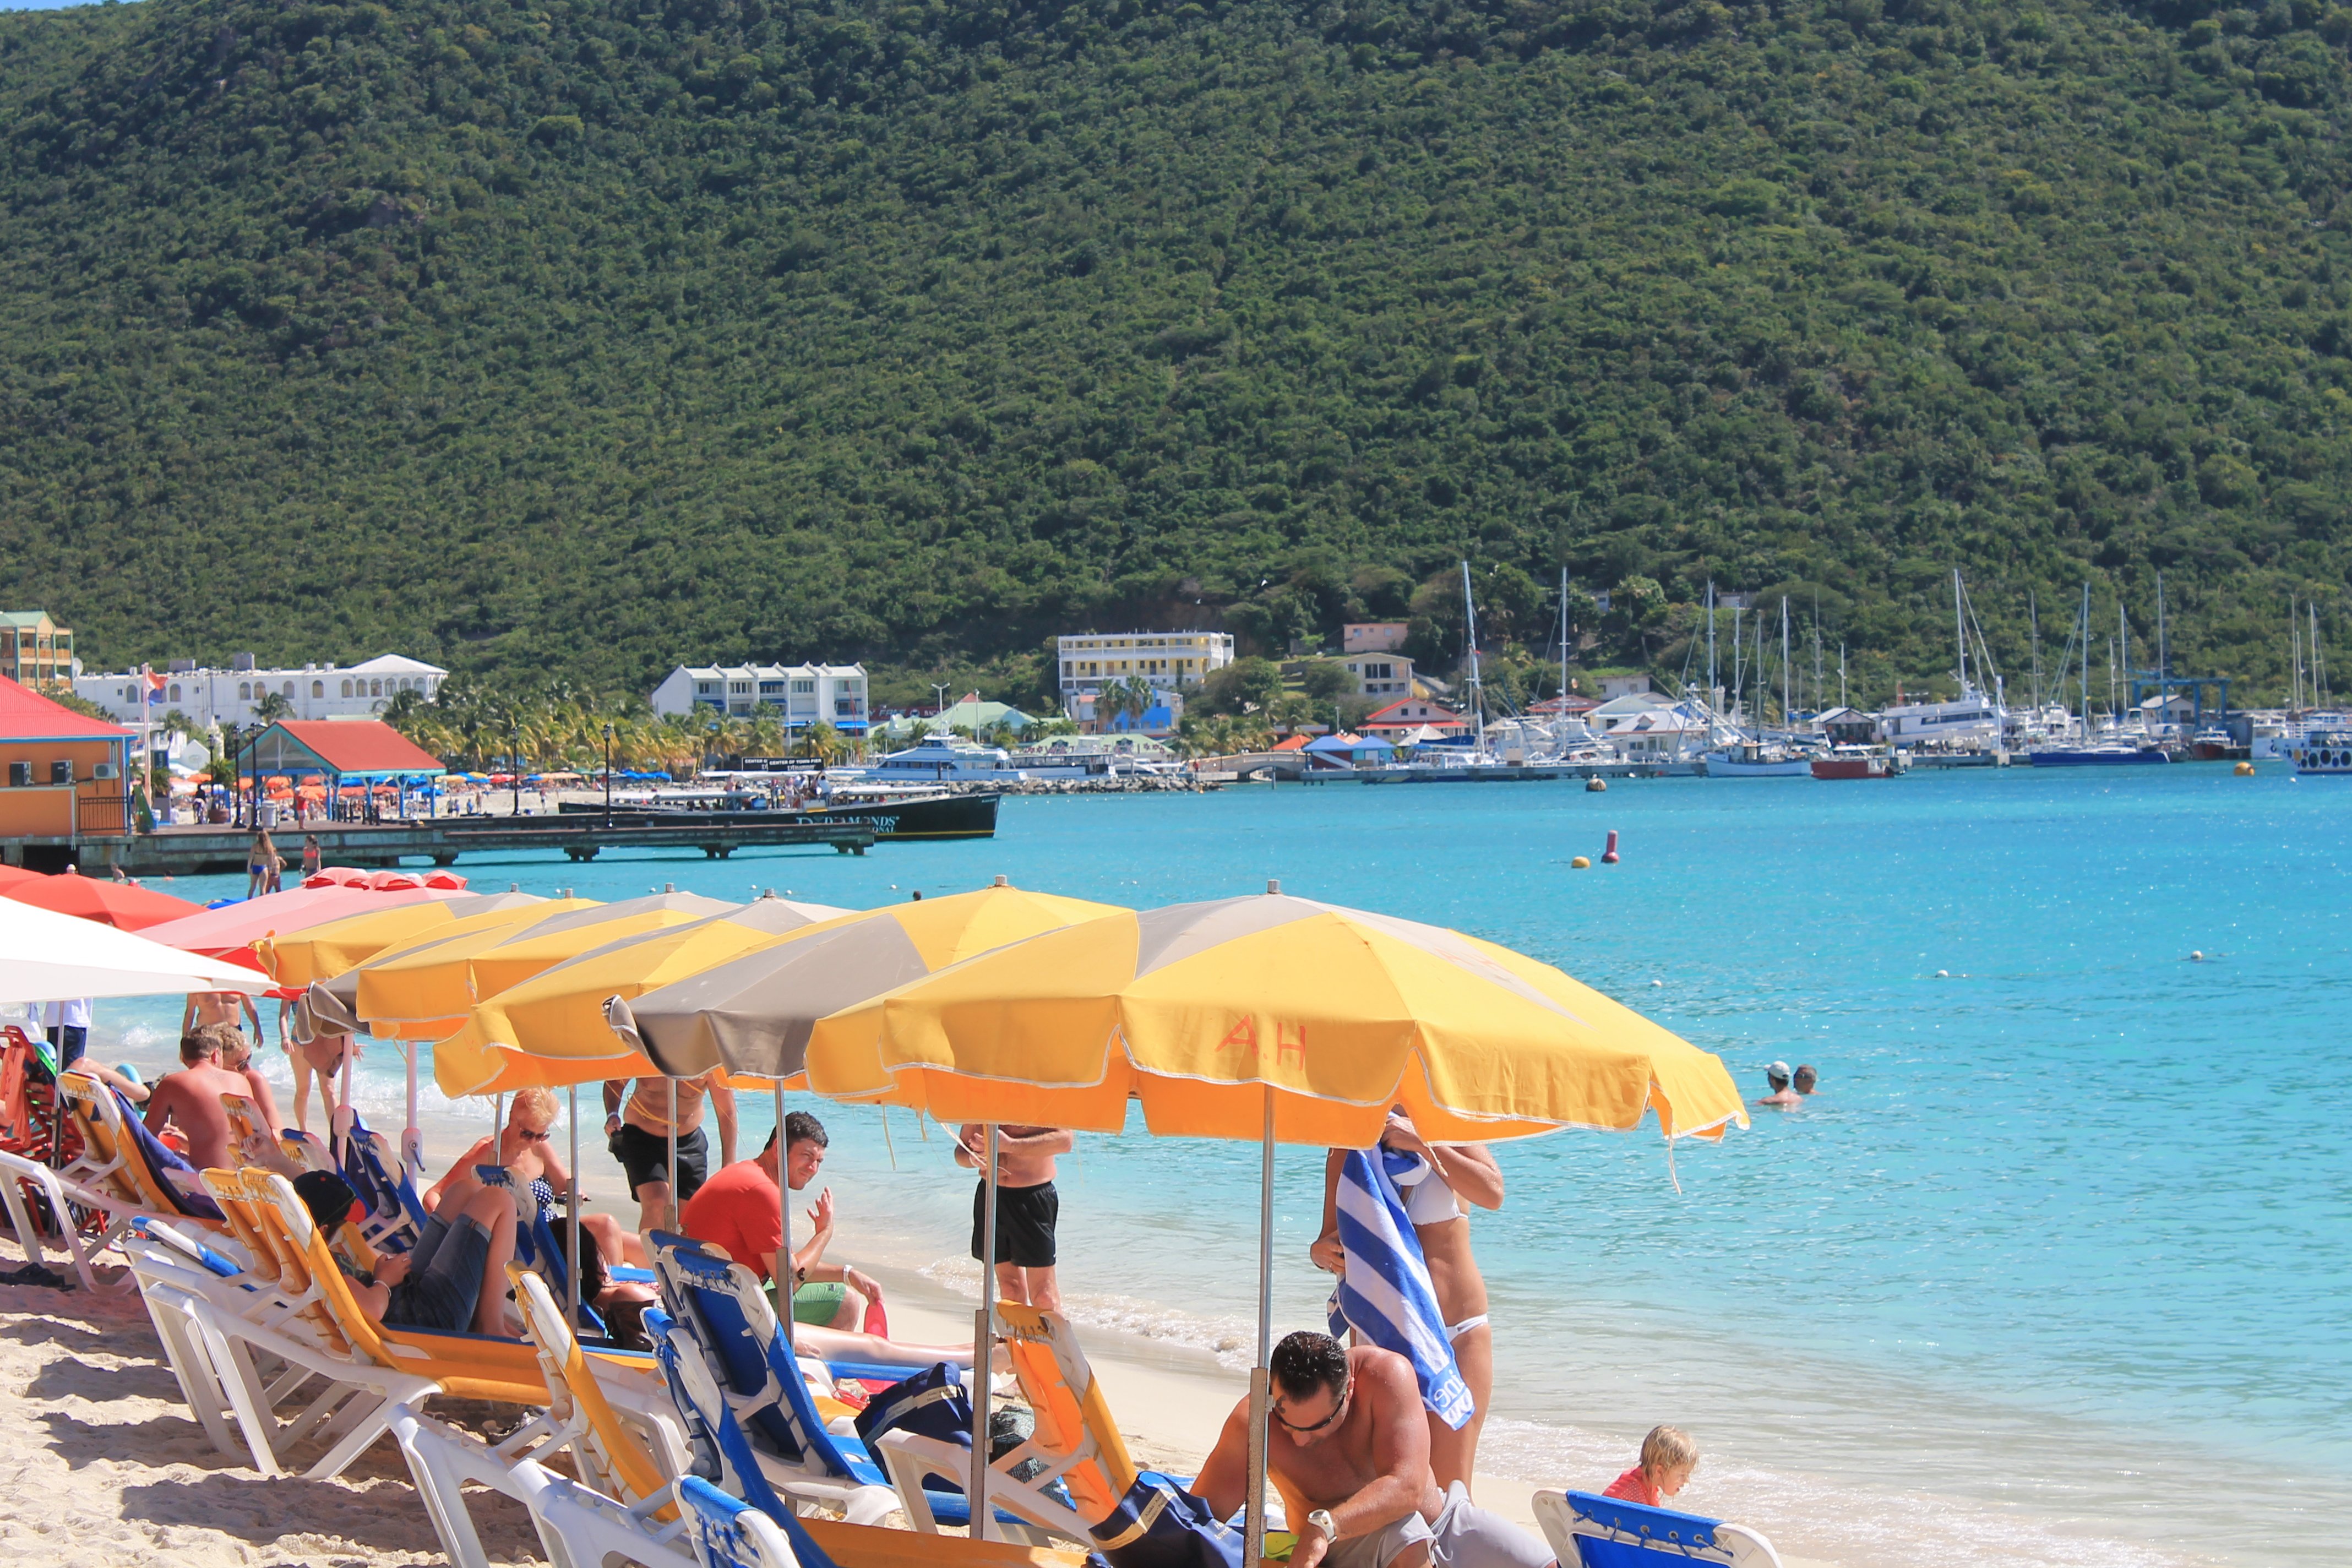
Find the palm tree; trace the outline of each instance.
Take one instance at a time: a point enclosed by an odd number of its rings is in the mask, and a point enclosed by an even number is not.
[[[256,715],[258,720],[267,723],[291,717],[295,710],[292,700],[280,692],[266,692],[256,703]]]

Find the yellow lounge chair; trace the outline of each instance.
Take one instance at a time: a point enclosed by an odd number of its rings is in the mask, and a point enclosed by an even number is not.
[[[1030,1440],[992,1462],[991,1503],[1089,1549],[1093,1547],[1089,1528],[1110,1517],[1139,1475],[1108,1405],[1069,1324],[1058,1315],[1024,1305],[999,1302],[996,1328],[1036,1424]],[[939,1528],[926,1500],[923,1480],[934,1476],[963,1487],[969,1483],[971,1455],[967,1447],[908,1433],[885,1434],[875,1445],[917,1531],[934,1534]],[[1026,1479],[1015,1479],[1012,1472],[1034,1459],[1045,1468]],[[1050,1489],[1058,1479],[1067,1490],[1067,1505]]]
[[[675,1479],[688,1463],[682,1448],[657,1455],[664,1435],[631,1427],[607,1399],[545,1281],[535,1272],[510,1262],[507,1270],[550,1395],[544,1412],[495,1445],[411,1407],[396,1407],[389,1420],[453,1568],[487,1568],[487,1560],[464,1500],[462,1486],[469,1480],[513,1497],[529,1510],[551,1563],[586,1567],[618,1557],[656,1568],[688,1568],[694,1561],[675,1496]],[[547,1459],[568,1449],[577,1480],[549,1469]]]
[[[127,1292],[133,1285],[132,1273],[108,1279],[95,1272],[100,1255],[121,1245],[136,1219],[153,1216],[198,1226],[217,1224],[199,1193],[193,1198],[166,1189],[141,1140],[153,1141],[142,1127],[133,1131],[112,1091],[85,1074],[68,1071],[58,1079],[58,1105],[71,1121],[81,1143],[82,1154],[56,1169],[0,1151],[0,1206],[30,1261],[42,1262],[44,1230],[53,1230],[85,1288],[96,1292]],[[56,1223],[45,1228],[25,1198],[36,1197]],[[105,1223],[92,1234],[81,1228],[83,1214],[102,1215]]]
[[[361,1310],[327,1241],[288,1182],[272,1172],[207,1172],[207,1183],[274,1269],[285,1307],[268,1322],[234,1313],[202,1299],[188,1302],[256,1464],[264,1474],[284,1473],[291,1447],[314,1436],[331,1441],[328,1451],[302,1473],[315,1479],[337,1475],[386,1431],[392,1410],[441,1394],[543,1407],[550,1398],[536,1352],[524,1342],[380,1325]],[[612,1399],[638,1417],[676,1431],[676,1415],[646,1357],[601,1352],[587,1358]],[[314,1379],[327,1385],[305,1410],[281,1421],[275,1408]],[[267,1385],[251,1373],[252,1351],[265,1352],[288,1369]]]

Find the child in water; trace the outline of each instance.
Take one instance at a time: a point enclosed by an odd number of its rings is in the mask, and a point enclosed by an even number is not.
[[[1663,1425],[1653,1428],[1643,1440],[1637,1464],[1624,1472],[1605,1489],[1604,1496],[1658,1508],[1685,1489],[1700,1456],[1695,1441],[1677,1427]]]

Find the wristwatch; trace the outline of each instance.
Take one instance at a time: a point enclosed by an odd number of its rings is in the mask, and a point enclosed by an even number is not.
[[[1339,1539],[1335,1518],[1328,1510],[1318,1509],[1307,1514],[1305,1522],[1323,1534],[1327,1544]]]

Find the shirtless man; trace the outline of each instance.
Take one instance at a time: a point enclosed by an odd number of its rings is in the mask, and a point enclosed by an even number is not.
[[[1755,1102],[1758,1106],[1782,1110],[1794,1109],[1801,1104],[1801,1099],[1790,1089],[1790,1070],[1784,1061],[1774,1061],[1767,1066],[1766,1074],[1770,1093]]]
[[[252,1039],[263,1038],[260,1021],[252,996],[238,992],[199,992],[188,994],[184,1011],[182,1031],[184,1036],[206,1025],[239,1026],[241,1019],[249,1029]]]
[[[701,1124],[707,1099],[719,1124],[722,1166],[736,1163],[737,1110],[722,1068],[698,1078],[608,1080],[603,1085],[608,1148],[623,1168],[632,1194],[640,1207],[640,1237],[658,1228],[675,1228],[680,1207],[699,1190],[709,1174],[708,1144]],[[678,1170],[673,1174],[668,1166],[668,1137],[674,1092]]]
[[[160,1131],[167,1122],[176,1125],[187,1142],[186,1157],[196,1170],[235,1168],[229,1124],[220,1099],[223,1094],[247,1095],[250,1089],[244,1075],[226,1069],[220,1063],[218,1038],[204,1030],[183,1036],[180,1049],[184,1068],[159,1079],[150,1093],[143,1119],[149,1130]]]
[[[1800,1064],[1795,1069],[1792,1084],[1794,1093],[1801,1098],[1812,1096],[1817,1092],[1818,1074],[1815,1068],[1809,1064]]]
[[[1057,1155],[1074,1148],[1074,1136],[1068,1130],[1045,1127],[998,1126],[996,1271],[1000,1299],[1057,1312],[1061,1305],[1055,1271],[1058,1194],[1054,1185]],[[955,1158],[958,1165],[978,1170],[986,1159],[987,1130],[982,1123],[961,1126]],[[971,1256],[977,1261],[982,1256],[986,1182],[975,1186]]]
[[[1404,1358],[1374,1346],[1347,1349],[1326,1334],[1302,1331],[1286,1337],[1274,1352],[1265,1448],[1268,1471],[1298,1538],[1289,1562],[1297,1568],[1431,1568],[1433,1552],[1447,1568],[1554,1568],[1556,1558],[1540,1538],[1470,1502],[1462,1486],[1439,1488],[1430,1468],[1427,1426],[1412,1366]],[[1232,1412],[1192,1489],[1219,1519],[1230,1519],[1245,1502],[1250,1404],[1245,1398]]]
[[[254,1104],[259,1115],[263,1131],[274,1139],[282,1126],[270,1086],[258,1069],[251,1066],[252,1047],[240,1029],[233,1024],[208,1024],[188,1032],[207,1036],[217,1044],[220,1068],[240,1077],[246,1083],[245,1094]]]
[[[1471,1416],[1457,1430],[1432,1411],[1428,1416],[1431,1465],[1439,1487],[1474,1486],[1476,1451],[1491,1404],[1494,1376],[1494,1341],[1487,1289],[1474,1254],[1466,1204],[1489,1211],[1499,1210],[1505,1198],[1505,1178],[1491,1151],[1482,1143],[1431,1143],[1423,1140],[1402,1105],[1391,1109],[1381,1140],[1381,1147],[1421,1156],[1429,1167],[1427,1174],[1402,1190],[1408,1218],[1413,1225],[1456,1363],[1475,1403]],[[1328,1155],[1323,1232],[1310,1247],[1310,1261],[1332,1273],[1344,1273],[1345,1253],[1339,1237],[1337,1194],[1347,1151],[1333,1151]]]

